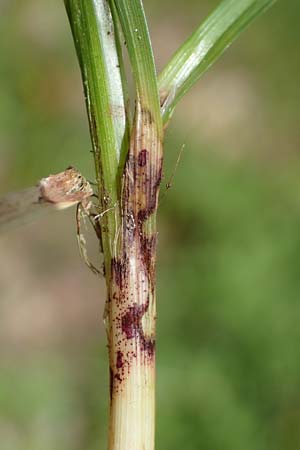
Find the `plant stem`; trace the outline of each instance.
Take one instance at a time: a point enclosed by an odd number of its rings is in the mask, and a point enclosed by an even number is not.
[[[100,203],[102,210],[115,205],[114,211],[108,212],[101,227],[106,270],[107,298],[105,317],[109,351],[110,383],[109,450],[154,450],[155,389],[156,249],[157,238],[156,221],[159,188],[162,176],[163,150],[163,124],[168,121],[177,102],[255,15],[267,7],[274,0],[224,0],[220,6],[177,52],[159,78],[159,91],[151,44],[141,0],[65,0],[80,63],[85,93],[98,182]],[[120,24],[122,29],[128,52],[135,84],[135,113],[129,140],[129,125],[125,107],[125,101],[127,89],[118,30]]]
[[[120,233],[120,249],[118,258],[112,261],[112,275],[108,324],[111,388],[111,410],[110,419],[109,450],[150,450],[154,449],[155,389],[155,321],[156,317],[155,282],[156,231],[149,232],[150,216],[155,212],[158,191],[161,174],[161,161],[157,173],[150,161],[151,150],[158,144],[153,140],[149,141],[144,114],[138,106],[130,148],[128,161],[126,165],[123,194],[124,216]],[[155,229],[155,220],[152,216],[151,230]]]
[[[124,173],[122,195],[122,224],[120,233],[118,258],[112,261],[112,276],[108,322],[108,333],[110,354],[111,404],[109,443],[109,450],[154,450],[155,410],[155,342],[156,296],[155,264],[156,260],[156,218],[158,193],[162,174],[162,125],[154,61],[146,22],[141,2],[137,0],[128,1],[114,0],[126,41],[136,86],[136,107],[128,157]]]
[[[162,143],[163,131],[154,61],[142,4],[139,0],[125,1],[65,0],[80,63],[86,98],[87,107],[99,186],[100,200],[104,209],[116,203],[115,211],[108,213],[102,231],[108,295],[105,314],[109,352],[111,392],[109,436],[109,450],[154,450],[155,360],[155,309],[156,214],[158,194],[162,171]],[[115,32],[119,21],[123,30],[133,71],[136,88],[136,107],[129,145],[128,146],[126,121],[120,123],[112,113],[114,101],[118,101],[125,118],[124,94],[125,90],[120,47]],[[109,77],[113,77],[119,91],[114,90]],[[125,167],[120,172],[120,161],[124,160],[127,154]],[[107,45],[108,31],[115,41]],[[108,195],[111,205],[104,204]],[[115,62],[110,64],[113,57]]]

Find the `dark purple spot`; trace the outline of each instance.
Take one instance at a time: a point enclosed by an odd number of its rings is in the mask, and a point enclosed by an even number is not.
[[[116,373],[114,376],[114,379],[118,380],[121,384],[122,381],[122,379],[120,375],[120,374]]]
[[[145,208],[138,211],[138,222],[140,226],[141,226],[144,221],[152,214],[153,214],[156,209],[157,205],[157,201],[158,191],[161,181],[162,177],[162,160],[161,160],[157,173],[155,181],[147,192],[146,206]]]
[[[145,265],[147,272],[149,273],[153,264],[155,258],[156,240],[156,234],[155,234],[150,237],[149,238],[143,235],[140,237],[140,241],[141,255]]]
[[[143,305],[136,305],[129,307],[127,311],[122,318],[122,330],[125,334],[127,339],[137,338],[138,337],[140,341],[140,347],[141,351],[145,352],[149,359],[153,359],[155,352],[155,341],[152,337],[145,337],[141,322],[143,316],[149,308],[149,300]],[[131,356],[136,357],[136,353]]]
[[[151,213],[151,211],[149,214],[149,210],[146,208],[147,209],[143,209],[138,212],[138,221],[139,225],[143,225],[141,224],[148,218]]]
[[[149,305],[149,300],[145,305],[141,305],[135,304],[128,308],[127,312],[123,316],[121,321],[122,329],[123,333],[125,334],[127,339],[131,339],[137,336],[142,334],[142,328],[141,321],[142,317],[148,309]]]
[[[147,157],[148,153],[147,149],[144,149],[140,151],[138,155],[138,164],[140,167],[144,167],[146,165],[147,161]]]
[[[112,272],[115,282],[120,289],[121,290],[122,290],[125,279],[126,281],[127,269],[127,263],[115,258],[113,258],[111,262],[111,267]]]
[[[119,369],[123,367],[124,363],[123,357],[123,353],[121,351],[117,351],[117,355],[116,364],[117,369]]]
[[[155,353],[155,340],[150,338],[145,338],[145,336],[144,335],[141,344],[142,350],[146,352],[148,357],[152,359]]]

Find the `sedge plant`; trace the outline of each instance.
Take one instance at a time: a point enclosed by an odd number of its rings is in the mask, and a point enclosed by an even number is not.
[[[96,173],[98,202],[99,211],[106,211],[99,220],[101,247],[103,251],[107,296],[104,315],[108,344],[110,381],[110,404],[108,450],[154,450],[155,410],[155,333],[156,311],[156,280],[155,275],[157,236],[156,220],[159,190],[162,178],[164,133],[178,102],[248,24],[270,6],[276,0],[223,0],[215,10],[190,36],[177,51],[158,76],[156,72],[149,32],[141,0],[64,0],[73,36],[81,71]],[[123,61],[127,51],[134,87],[134,94],[129,96],[128,79]]]

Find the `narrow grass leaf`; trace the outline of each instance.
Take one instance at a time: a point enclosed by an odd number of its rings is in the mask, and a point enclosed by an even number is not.
[[[177,51],[159,76],[159,87],[162,110],[162,114],[164,123],[168,122],[177,103],[182,97],[195,83],[201,76],[224,51],[238,36],[245,27],[277,0],[224,0],[214,11],[184,43]]]

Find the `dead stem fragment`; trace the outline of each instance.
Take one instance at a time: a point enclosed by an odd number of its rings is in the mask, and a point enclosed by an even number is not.
[[[33,221],[33,219],[43,215],[47,212],[52,209],[60,210],[74,205],[80,203],[87,205],[93,193],[91,186],[85,178],[73,167],[69,167],[63,172],[41,179],[36,186],[19,191],[3,195],[0,199],[0,232],[6,231],[29,222]]]

